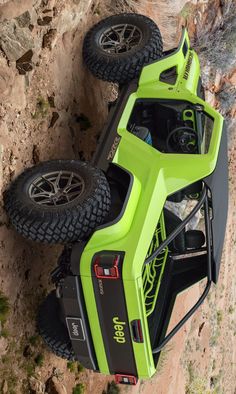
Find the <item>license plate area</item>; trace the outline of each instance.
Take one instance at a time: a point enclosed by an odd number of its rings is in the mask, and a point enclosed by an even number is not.
[[[69,333],[70,339],[73,340],[85,341],[85,334],[82,319],[80,318],[71,317],[67,317],[66,320],[67,325]]]

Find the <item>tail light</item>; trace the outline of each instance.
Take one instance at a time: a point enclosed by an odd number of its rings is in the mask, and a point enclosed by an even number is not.
[[[115,381],[117,384],[121,384],[136,385],[137,383],[137,378],[135,376],[122,374],[116,374],[115,377]]]
[[[97,278],[104,279],[119,279],[120,276],[119,271],[119,264],[121,260],[121,256],[117,254],[112,253],[108,253],[106,254],[102,254],[95,257],[94,267],[94,271]]]

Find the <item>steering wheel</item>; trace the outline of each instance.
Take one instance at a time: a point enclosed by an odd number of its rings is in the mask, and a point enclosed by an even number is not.
[[[184,153],[197,153],[198,149],[198,140],[199,138],[197,133],[193,128],[185,126],[181,126],[172,130],[169,134],[166,141],[167,149],[167,151],[171,153],[178,152],[179,150]]]

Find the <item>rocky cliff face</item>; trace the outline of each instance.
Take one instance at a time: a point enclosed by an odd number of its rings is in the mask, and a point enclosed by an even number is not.
[[[89,159],[94,151],[100,131],[106,119],[108,101],[115,97],[115,86],[95,80],[84,68],[81,59],[81,46],[84,33],[94,23],[108,14],[130,10],[146,14],[153,18],[159,25],[164,38],[165,49],[176,46],[182,25],[187,26],[192,44],[199,53],[202,69],[202,77],[207,100],[226,117],[228,126],[231,181],[230,188],[232,196],[235,190],[235,125],[236,105],[235,97],[236,75],[235,53],[236,31],[235,2],[231,0],[195,0],[191,1],[153,0],[67,0],[0,0],[0,144],[1,148],[0,185],[2,193],[11,180],[25,168],[44,160],[56,158],[74,158]],[[101,393],[108,379],[99,375],[88,372],[78,372],[77,366],[73,365],[68,368],[65,362],[48,353],[36,335],[35,326],[35,312],[44,294],[50,290],[48,282],[49,273],[55,265],[59,248],[36,245],[21,238],[11,229],[1,204],[0,213],[0,289],[9,297],[11,309],[0,338],[0,384],[3,393],[71,393],[75,383],[83,383],[88,393]],[[235,358],[229,350],[235,348],[235,330],[233,319],[235,315],[235,288],[233,283],[235,244],[234,240],[235,224],[234,213],[235,203],[232,197],[225,256],[220,284],[210,300],[175,341],[172,349],[165,353],[166,364],[151,381],[136,387],[132,392],[142,392],[179,393],[234,392],[235,372]],[[177,313],[181,314],[182,305],[189,307],[199,290],[194,290],[183,299]]]

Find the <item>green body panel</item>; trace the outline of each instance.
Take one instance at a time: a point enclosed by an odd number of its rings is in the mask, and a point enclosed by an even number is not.
[[[152,376],[155,370],[149,338],[142,286],[142,269],[152,237],[164,206],[167,196],[188,185],[211,174],[215,168],[221,137],[223,122],[223,117],[196,95],[200,72],[198,57],[194,51],[189,49],[185,58],[182,49],[185,41],[189,48],[189,39],[186,31],[184,30],[178,51],[169,56],[144,67],[139,82],[138,90],[130,96],[120,120],[117,132],[122,137],[115,155],[113,162],[129,171],[133,176],[133,183],[130,197],[122,217],[118,222],[110,226],[97,230],[92,236],[85,248],[80,263],[80,268],[82,283],[92,336],[100,372],[109,373],[109,371],[102,339],[91,277],[91,262],[95,253],[102,250],[119,250],[125,252],[122,274],[129,321],[136,319],[142,319],[144,343],[133,343],[134,354],[139,377],[144,378]],[[172,154],[161,153],[154,148],[127,131],[127,124],[136,100],[142,98],[152,98],[182,100],[203,105],[207,114],[214,120],[214,124],[208,154]],[[177,79],[175,85],[170,85],[159,81],[160,72],[177,65]],[[191,62],[187,79],[184,78],[190,56]]]
[[[148,264],[143,267],[142,275],[143,285],[143,290],[145,302],[146,310],[146,317],[150,316],[154,312],[156,302],[159,292],[161,281],[164,271],[169,251],[167,246],[161,254],[153,260],[153,264]],[[160,244],[160,238],[162,243],[166,238],[166,231],[165,226],[164,213],[162,212],[158,225],[155,231],[154,238],[151,243],[148,252],[147,257],[149,257]],[[157,268],[161,269],[159,275],[157,273]],[[158,283],[156,280],[158,275]]]

